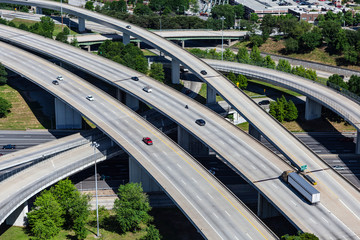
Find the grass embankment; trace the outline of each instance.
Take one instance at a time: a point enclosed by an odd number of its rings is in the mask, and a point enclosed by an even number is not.
[[[35,24],[37,21],[22,19],[21,19],[16,18],[11,21],[12,22],[18,27],[20,24],[24,24],[28,27]],[[59,24],[55,24],[53,35],[54,36],[55,36],[60,32],[62,31],[62,26]],[[70,34],[72,35],[76,35],[77,33],[77,32],[70,30]],[[66,26],[65,24],[64,26]]]
[[[0,129],[14,130],[37,129],[43,129],[45,128],[39,121],[35,115],[35,111],[40,113],[41,107],[35,103],[30,106],[26,102],[23,97],[17,90],[13,88],[8,85],[0,85],[0,97],[1,97],[7,100],[12,104],[12,108],[10,114],[5,118],[0,118]]]

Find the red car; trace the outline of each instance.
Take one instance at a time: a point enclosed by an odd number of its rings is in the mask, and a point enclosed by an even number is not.
[[[151,138],[147,137],[145,137],[142,139],[145,144],[149,145],[153,145],[153,140],[152,142]]]

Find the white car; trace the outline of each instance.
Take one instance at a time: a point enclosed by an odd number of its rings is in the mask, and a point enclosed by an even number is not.
[[[57,80],[62,81],[65,79],[60,75],[58,77],[57,75]]]
[[[151,93],[152,92],[152,88],[149,86],[147,86],[143,88],[144,91],[148,93]]]
[[[88,95],[87,97],[86,95],[86,99],[90,101],[94,101],[94,99],[92,95]]]

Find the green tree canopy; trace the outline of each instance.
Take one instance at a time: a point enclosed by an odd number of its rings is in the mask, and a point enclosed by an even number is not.
[[[360,77],[355,75],[352,75],[349,80],[348,83],[349,89],[348,87],[349,91],[350,91],[358,95],[360,95]]]
[[[259,48],[256,46],[254,46],[251,51],[250,55],[250,59],[253,64],[260,65],[263,63],[263,58],[261,57]]]
[[[220,19],[222,16],[225,17],[224,22],[224,28],[229,28],[234,26],[235,20],[235,14],[233,6],[232,6],[228,4],[223,4],[225,5],[215,5],[211,10],[211,17],[215,19]]]
[[[4,66],[0,63],[0,84],[2,85],[7,83],[7,76],[8,74]]]
[[[161,82],[164,82],[165,78],[164,70],[163,68],[163,64],[159,63],[152,63],[150,70],[150,72],[149,76]]]
[[[7,100],[4,98],[0,97],[0,119],[1,117],[5,117],[9,114],[11,107],[12,109],[12,104]]]
[[[141,240],[161,240],[162,238],[162,237],[159,232],[159,230],[153,225],[151,225],[146,228],[146,230],[147,234],[143,237],[142,236]]]
[[[328,78],[327,85],[330,86],[330,83],[334,84],[340,87],[340,88],[347,89],[348,89],[348,86],[346,82],[344,82],[343,78],[338,75],[339,74],[335,74],[333,75]]]
[[[149,6],[147,5],[141,4],[137,4],[135,9],[134,10],[134,14],[139,15],[151,15],[153,13]]]
[[[267,55],[263,60],[263,66],[267,68],[274,69],[275,69],[276,66],[275,61],[272,60],[271,56]]]
[[[292,68],[288,60],[283,59],[279,59],[278,64],[276,68],[277,70],[285,72],[290,73]]]
[[[92,12],[94,9],[94,5],[93,1],[87,1],[85,5],[85,9],[91,10]]]
[[[250,59],[248,51],[246,47],[240,47],[238,50],[237,56],[236,57],[238,62],[243,63],[249,63],[250,61]]]

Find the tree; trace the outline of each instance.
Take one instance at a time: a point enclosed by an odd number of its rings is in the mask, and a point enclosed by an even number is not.
[[[162,238],[162,236],[160,234],[158,229],[153,225],[149,225],[146,229],[147,234],[143,237],[142,236],[141,240],[161,240]]]
[[[297,119],[298,117],[298,111],[295,105],[292,101],[293,100],[289,100],[285,106],[285,121],[293,121]]]
[[[7,100],[1,97],[0,98],[0,119],[1,117],[5,117],[9,114],[11,107],[12,109],[12,104]]]
[[[344,52],[344,59],[351,64],[355,64],[357,63],[359,58],[359,54],[358,51],[356,51],[355,47],[354,47],[350,45],[348,46],[347,46]]]
[[[244,19],[245,9],[243,5],[241,4],[237,4],[239,5],[236,5],[232,8],[234,8],[234,12],[236,16],[236,18],[239,18]]]
[[[29,31],[29,27],[23,23],[21,23],[18,28],[25,31]]]
[[[340,32],[341,26],[341,25],[338,21],[334,20],[325,20],[327,21],[322,21],[319,23],[319,27],[322,29],[322,33],[325,41],[328,45],[329,51],[336,51],[336,44],[338,40],[337,38],[339,30]]]
[[[348,41],[345,31],[346,30],[340,29],[336,36],[335,43],[336,43],[336,47],[335,47],[337,51],[341,52],[342,51],[348,47]]]
[[[284,111],[283,105],[280,103],[276,102],[272,101],[274,102],[270,102],[270,109],[269,114],[270,114],[280,122],[282,122],[284,119],[285,114]]]
[[[224,22],[224,28],[229,28],[234,26],[235,18],[235,14],[234,9],[231,5],[227,4],[223,4],[225,5],[215,5],[211,10],[211,17],[215,19],[220,19],[221,17],[225,17]]]
[[[223,58],[228,61],[234,61],[236,57],[236,54],[232,52],[230,48],[226,48],[223,54]]]
[[[299,48],[299,45],[298,40],[297,40],[293,38],[289,38],[285,40],[285,48],[287,53],[293,53],[298,52]]]
[[[151,216],[147,213],[151,210],[149,203],[148,196],[144,193],[142,189],[141,184],[135,183],[129,183],[125,185],[120,185],[118,191],[118,195],[119,199],[115,199],[114,205],[114,209],[116,216],[116,220],[119,225],[120,230],[123,232],[132,231],[136,230],[139,226],[141,222],[147,223],[151,220]]]
[[[93,1],[87,1],[85,5],[85,9],[87,9],[93,11],[94,11],[94,5]]]
[[[314,28],[313,31],[305,33],[300,37],[299,42],[299,46],[301,50],[305,52],[314,50],[316,47],[320,46],[322,38],[321,31],[319,28]]]
[[[344,89],[348,89],[348,86],[346,82],[344,82],[343,78],[338,75],[339,74],[335,74],[333,75],[328,78],[327,85],[330,86],[332,85],[330,84],[335,84],[336,86],[340,86],[339,87]]]
[[[149,76],[161,82],[164,82],[165,78],[164,70],[163,68],[163,64],[159,63],[152,63],[150,70],[150,72]]]
[[[281,240],[318,240],[320,239],[313,234],[309,233],[302,233],[299,231],[297,235],[298,236],[292,235],[292,236],[287,234],[281,237]]]
[[[149,7],[148,5],[141,4],[137,4],[134,10],[134,14],[139,15],[151,15],[153,13]]]
[[[52,38],[54,29],[55,28],[55,24],[53,20],[50,17],[46,16],[45,16],[40,18],[40,26],[37,32],[36,33],[43,36],[50,38]]]
[[[348,86],[349,86],[348,90],[358,95],[360,95],[360,77],[355,75],[352,75],[349,80],[348,82]]]
[[[49,239],[55,236],[60,232],[64,219],[62,218],[63,210],[60,204],[56,200],[52,194],[52,193],[48,191],[43,191],[40,196],[36,198],[33,209],[27,214],[28,221],[30,232],[38,239]]]
[[[0,84],[2,85],[7,83],[7,76],[8,74],[4,66],[0,63]]]
[[[267,55],[263,60],[263,66],[267,68],[274,69],[275,69],[276,64],[275,63],[269,55]]]
[[[259,47],[260,46],[264,43],[264,41],[263,37],[260,36],[255,34],[251,34],[253,35],[250,35],[250,42],[252,47],[255,46]]]
[[[266,41],[270,35],[273,31],[276,25],[276,17],[272,16],[274,15],[266,14],[263,18],[261,23],[260,26],[260,30],[262,31],[262,35],[263,41]]]
[[[259,16],[255,13],[251,13],[250,16],[250,21],[254,23],[257,23],[259,19]]]
[[[285,72],[290,73],[292,69],[290,64],[288,60],[280,59],[279,58],[278,64],[276,68],[277,70]]]
[[[227,76],[227,78],[235,84],[236,84],[236,75],[232,72],[230,72]]]
[[[255,45],[252,49],[251,53],[250,54],[250,58],[252,62],[253,63],[257,65],[261,65],[263,61],[263,58],[261,57],[259,48],[256,46]]]
[[[64,27],[63,31],[59,32],[56,37],[55,40],[66,43],[68,43],[67,38],[67,34],[68,36],[70,32],[68,28],[66,27]]]
[[[249,63],[250,61],[249,55],[248,51],[246,47],[240,47],[238,50],[237,56],[236,57],[238,62],[243,63]]]
[[[246,89],[248,84],[248,79],[246,78],[247,77],[241,74],[240,73],[237,77],[237,81],[239,84],[239,88],[242,89]]]

